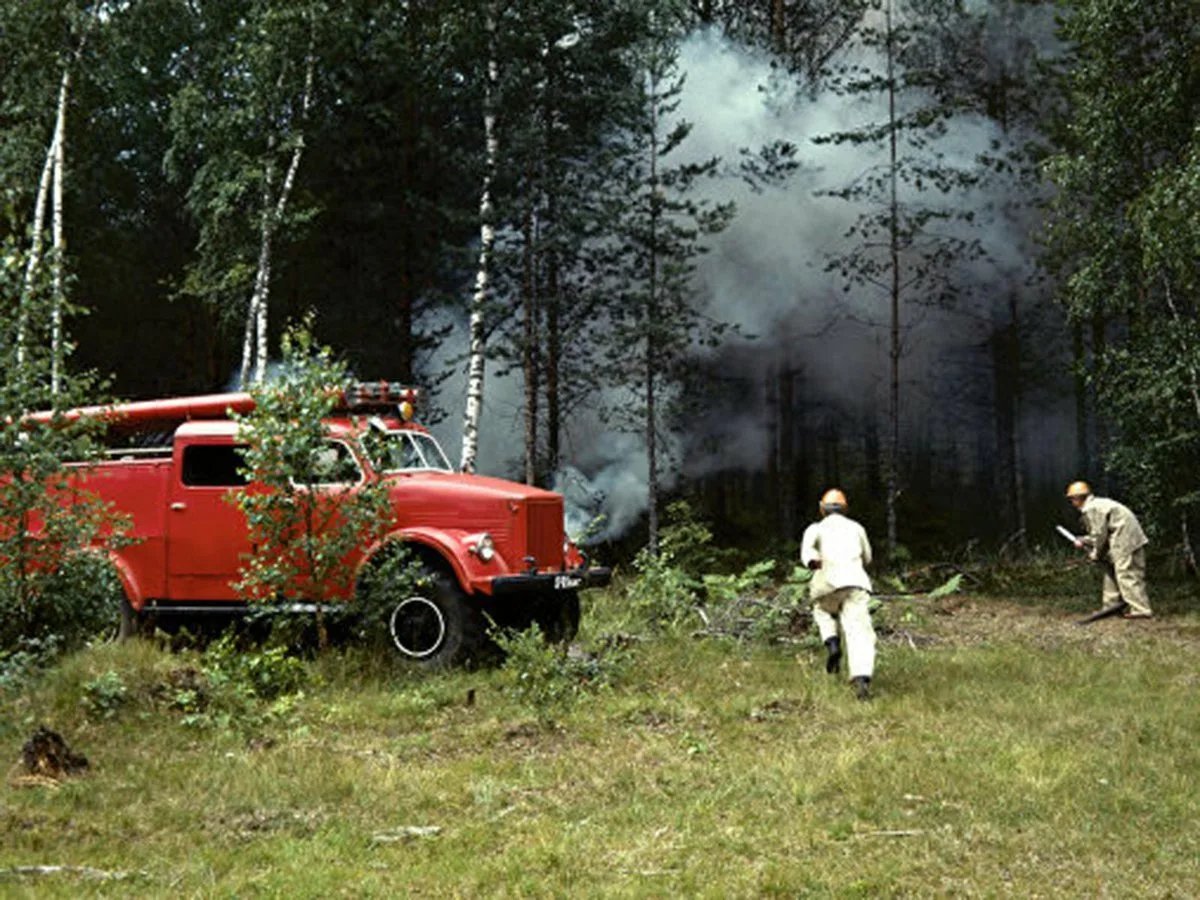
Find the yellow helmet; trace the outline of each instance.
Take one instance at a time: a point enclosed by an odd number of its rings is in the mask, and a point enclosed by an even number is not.
[[[1086,481],[1079,480],[1070,484],[1066,490],[1066,498],[1081,497],[1085,497],[1091,495],[1092,491],[1089,485]]]
[[[838,489],[829,489],[823,495],[819,504],[819,509],[822,515],[826,515],[832,512],[844,512],[848,507],[848,502],[843,492]]]

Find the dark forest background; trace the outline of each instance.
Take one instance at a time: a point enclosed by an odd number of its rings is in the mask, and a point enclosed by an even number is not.
[[[636,545],[655,538],[665,501],[686,497],[725,542],[754,548],[796,540],[825,486],[840,485],[881,546],[926,556],[977,545],[1014,552],[1054,541],[1052,525],[1069,521],[1061,490],[1078,476],[1136,506],[1161,547],[1189,556],[1200,493],[1200,2],[1113,0],[954,2],[947,0],[564,0],[407,2],[240,0],[0,0],[0,222],[9,309],[44,275],[67,318],[60,354],[65,370],[111,373],[113,395],[131,399],[232,389],[244,380],[254,296],[272,355],[285,324],[314,309],[317,335],[364,377],[413,381],[428,390],[423,413],[455,461],[462,445],[472,314],[486,359],[477,469],[555,487],[568,495],[574,529],[603,514],[587,539]],[[3,352],[15,355],[29,336],[4,336]]]

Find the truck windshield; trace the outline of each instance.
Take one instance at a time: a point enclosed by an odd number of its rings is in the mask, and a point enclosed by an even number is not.
[[[400,430],[372,430],[363,437],[363,444],[376,471],[384,473],[425,469],[451,471],[451,467],[440,447],[432,436],[420,432]]]

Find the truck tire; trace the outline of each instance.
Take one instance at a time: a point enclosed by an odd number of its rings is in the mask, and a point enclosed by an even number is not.
[[[119,610],[116,637],[117,642],[123,642],[136,636],[140,633],[141,616],[132,606],[125,593],[121,591],[119,602]]]
[[[418,588],[392,606],[388,619],[389,633],[393,644],[402,657],[420,666],[433,669],[467,664],[478,658],[485,644],[485,619],[479,607],[471,603],[453,578],[443,573],[434,573],[421,580]]]
[[[571,592],[563,596],[545,601],[542,608],[535,617],[535,621],[541,629],[548,643],[569,644],[577,635],[581,618],[581,608],[578,593]]]

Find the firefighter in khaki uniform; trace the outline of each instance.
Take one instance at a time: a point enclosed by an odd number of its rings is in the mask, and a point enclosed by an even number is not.
[[[1088,534],[1076,540],[1076,548],[1087,550],[1091,560],[1103,565],[1102,609],[1123,600],[1126,605],[1124,618],[1150,618],[1152,613],[1146,587],[1145,545],[1149,542],[1134,513],[1121,503],[1107,498],[1095,496],[1086,482],[1077,481],[1068,486],[1066,494],[1069,501],[1080,513]]]
[[[840,490],[830,489],[824,494],[819,505],[822,520],[808,526],[802,538],[801,562],[814,571],[809,593],[813,602],[813,616],[828,653],[825,670],[833,675],[838,672],[842,649],[838,634],[839,621],[844,635],[850,679],[859,700],[869,699],[874,664],[876,639],[869,612],[871,582],[864,567],[871,562],[871,547],[864,527],[844,514],[848,506],[845,496]]]

